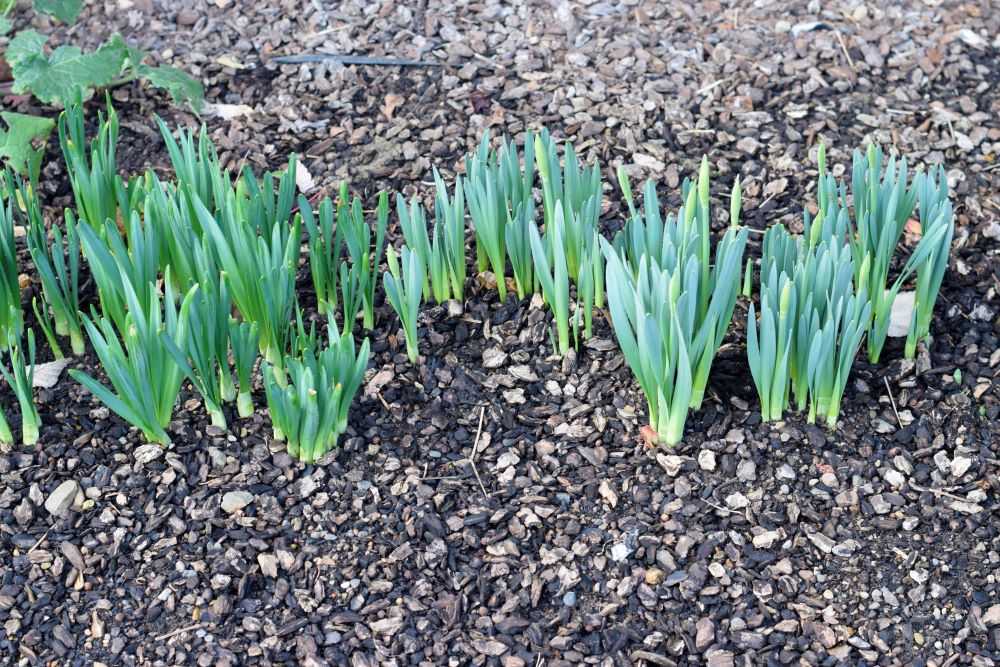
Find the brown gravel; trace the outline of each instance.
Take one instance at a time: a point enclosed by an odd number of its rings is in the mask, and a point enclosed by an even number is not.
[[[41,448],[0,453],[0,657],[11,663],[91,664],[527,665],[996,664],[1000,657],[1000,600],[998,314],[1000,13],[984,2],[810,3],[506,2],[366,3],[115,0],[88,4],[78,26],[54,30],[59,38],[93,46],[115,31],[204,80],[212,105],[246,105],[252,112],[226,119],[220,106],[204,117],[228,167],[278,168],[297,151],[320,188],[333,189],[342,178],[368,197],[381,188],[427,192],[431,165],[453,174],[485,128],[510,136],[543,123],[605,169],[605,225],[618,225],[613,169],[656,177],[672,196],[704,152],[710,157],[720,195],[741,175],[747,220],[755,227],[797,222],[809,201],[816,143],[827,142],[829,164],[844,167],[852,150],[870,138],[894,146],[917,163],[945,163],[958,214],[953,258],[933,327],[934,343],[912,364],[891,343],[878,368],[859,359],[837,432],[807,426],[796,416],[776,426],[761,425],[740,335],[735,330],[716,361],[706,406],[688,420],[688,436],[677,450],[646,450],[639,434],[646,408],[602,318],[589,345],[565,359],[549,358],[547,315],[528,303],[496,304],[495,294],[473,287],[461,316],[430,308],[423,319],[421,364],[408,364],[390,310],[380,312],[368,388],[352,413],[350,438],[322,466],[302,467],[272,445],[263,411],[225,435],[210,430],[195,401],[185,400],[173,428],[176,447],[144,465],[134,458],[139,438],[69,380],[39,394],[43,424]],[[123,123],[122,162],[127,170],[167,166],[150,117],[155,111],[174,124],[198,120],[132,84],[113,90]],[[442,68],[275,65],[269,57],[306,51],[433,60]],[[52,149],[43,184],[50,206],[67,205],[68,186]],[[52,514],[45,504],[66,480],[78,485],[66,511]]]

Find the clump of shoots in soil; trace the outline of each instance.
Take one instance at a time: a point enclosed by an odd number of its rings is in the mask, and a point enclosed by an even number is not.
[[[554,258],[554,237],[548,233],[557,211],[561,207],[565,227],[561,239],[568,272],[571,280],[576,284],[582,274],[583,268],[589,264],[594,285],[593,303],[598,308],[604,307],[604,262],[599,249],[592,246],[597,236],[602,194],[602,185],[599,166],[595,164],[589,167],[582,167],[571,143],[566,141],[562,170],[559,161],[556,143],[551,138],[547,130],[543,129],[534,139],[535,145],[534,150],[542,187],[543,215],[550,258]]]
[[[523,299],[529,294],[536,292],[539,284],[534,275],[534,262],[531,243],[531,229],[536,228],[534,203],[529,199],[518,206],[515,212],[508,217],[505,231],[507,250],[511,265],[518,298]]]
[[[534,151],[534,136],[531,132],[525,133],[523,162],[513,141],[503,142],[499,151],[495,152],[490,148],[490,135],[488,129],[483,135],[477,150],[466,157],[466,192],[471,220],[476,240],[477,270],[481,273],[491,269],[496,279],[500,302],[505,302],[507,293],[506,264],[509,254],[519,298],[523,298],[534,289],[530,243],[526,222],[533,222],[534,203],[532,190],[535,176]]]
[[[440,252],[444,258],[444,272],[451,287],[451,297],[461,303],[464,299],[464,288],[466,276],[465,239],[465,202],[461,177],[457,178],[453,195],[449,196],[447,186],[435,167],[433,171],[435,183],[435,242],[437,242],[437,230],[440,226],[442,233],[440,244],[443,248]],[[438,298],[446,292],[443,288],[435,297],[439,304],[447,299]]]
[[[556,322],[556,352],[563,356],[570,350],[569,273],[563,238],[567,226],[564,221],[564,207],[555,206],[553,220],[547,225],[545,237],[549,243],[544,242],[536,226],[532,225],[529,230],[535,277],[540,283],[544,300],[552,311]]]
[[[238,215],[260,234],[265,235],[271,234],[274,227],[279,224],[288,226],[288,222],[293,216],[293,209],[295,205],[297,159],[294,154],[290,157],[288,167],[278,175],[267,171],[259,180],[250,167],[245,165],[240,178],[236,182],[236,202]]]
[[[164,341],[167,336],[177,348],[185,348],[189,332],[187,315],[196,287],[192,287],[178,307],[168,270],[163,282],[165,294],[161,297],[155,283],[150,282],[138,288],[148,296],[142,301],[128,275],[122,271],[120,278],[128,311],[121,326],[107,316],[84,317],[84,325],[92,345],[113,389],[108,388],[89,375],[75,369],[70,370],[71,376],[84,386],[111,410],[140,430],[149,442],[167,445],[171,440],[166,432],[184,375]]]
[[[404,245],[398,260],[395,250],[390,246],[387,253],[389,271],[383,274],[383,287],[387,300],[400,319],[403,328],[408,358],[412,364],[417,364],[419,353],[419,345],[417,327],[423,290],[426,279],[426,268],[419,254],[412,251]]]
[[[926,335],[933,306],[947,262],[953,228],[950,204],[946,210],[947,185],[942,173],[927,184],[928,177],[919,170],[909,180],[906,160],[889,157],[883,173],[883,153],[880,147],[870,143],[865,153],[854,151],[850,185],[853,214],[849,219],[850,227],[848,237],[854,259],[855,283],[870,294],[873,318],[868,327],[868,357],[873,364],[878,362],[889,331],[893,303],[906,282],[916,273],[922,308],[916,308],[910,325],[912,344],[907,346],[907,354],[915,353],[916,340]],[[828,208],[848,209],[848,193],[826,170],[825,147],[821,145],[819,151],[819,209],[829,219]],[[922,191],[920,224],[921,238],[894,281],[890,281],[890,269],[894,255]],[[831,238],[826,234],[820,234],[820,240]],[[814,236],[810,241],[814,246],[817,240]],[[923,268],[924,280],[919,277]]]
[[[78,103],[71,104],[60,114],[58,122],[58,135],[74,197],[78,217],[99,233],[105,230],[105,222],[109,220],[117,224],[128,218],[128,213],[141,189],[134,183],[126,184],[119,175],[116,156],[119,128],[118,117],[108,98],[107,116],[99,112],[97,134],[89,143],[89,151],[84,122],[83,106]]]
[[[343,228],[335,224],[334,205],[329,197],[323,197],[315,214],[307,198],[300,195],[298,201],[299,210],[309,238],[309,266],[317,301],[317,311],[322,315],[333,315],[338,307],[338,279],[340,272],[347,269],[341,258],[343,243]],[[340,196],[346,198],[346,184],[342,184]],[[353,313],[357,313],[357,304]],[[344,326],[350,326],[348,321]]]
[[[195,259],[198,252],[203,250],[202,245],[203,233],[199,225],[196,229],[196,214],[190,210],[189,203],[193,198],[187,197],[172,184],[162,183],[153,172],[149,171],[146,175],[145,196],[143,214],[143,223],[159,241],[159,269],[164,270],[169,265],[177,289],[182,291],[189,288],[199,280]]]
[[[11,338],[20,338],[23,327],[23,316],[21,306],[21,296],[14,228],[15,211],[17,206],[17,191],[14,185],[14,176],[8,167],[5,171],[6,200],[0,207],[0,341],[7,341]]]
[[[214,426],[223,429],[227,429],[227,421],[222,407],[224,402],[235,397],[228,361],[229,335],[229,314],[231,303],[225,281],[217,276],[214,281],[209,277],[193,287],[187,305],[187,323],[190,334],[186,338],[184,347],[177,345],[167,333],[163,332],[163,343],[178,366],[191,382],[201,397]]]
[[[782,225],[775,225],[766,231],[763,243],[763,256],[761,262],[760,313],[759,324],[756,315],[757,309],[752,302],[749,307],[747,322],[747,349],[749,364],[761,405],[761,414],[764,421],[779,420],[788,406],[791,374],[790,364],[795,364],[794,354],[797,296],[796,286],[792,278],[795,274],[798,250],[797,242]],[[749,279],[745,278],[744,291],[750,297]]]
[[[39,305],[33,299],[33,307],[51,348],[58,358],[61,354],[61,349],[54,335],[69,337],[72,353],[80,356],[86,351],[80,314],[79,275],[81,252],[75,217],[69,209],[65,213],[65,236],[58,225],[53,225],[51,231],[52,241],[50,245],[38,200],[32,188],[23,186],[19,188],[21,198],[27,205],[28,226],[26,240],[28,249],[42,288],[43,303]]]
[[[589,243],[576,280],[576,297],[573,321],[573,328],[575,344],[579,346],[581,318],[583,323],[583,338],[588,339],[592,336],[593,312],[596,299],[596,292],[598,284],[603,284],[604,276],[604,259],[600,249],[598,234],[595,230],[593,240]]]
[[[336,446],[339,436],[347,430],[349,407],[362,381],[369,357],[369,343],[366,338],[358,349],[350,332],[346,330],[341,334],[332,316],[328,320],[328,345],[320,350],[317,346],[304,349],[299,356],[286,360],[285,365],[288,375],[288,384],[282,388],[264,366],[264,384],[276,440],[286,440],[288,453],[306,463],[313,463]]]
[[[915,357],[918,342],[929,336],[931,318],[949,260],[951,245],[954,234],[954,214],[949,195],[947,181],[943,167],[938,166],[936,173],[924,176],[917,186],[921,238],[939,239],[930,243],[931,251],[925,261],[917,267],[913,318],[909,328],[904,350],[905,357],[911,359]]]
[[[231,295],[243,319],[258,324],[260,353],[270,364],[279,383],[284,381],[282,370],[295,303],[295,278],[300,250],[300,216],[295,216],[291,225],[284,216],[290,205],[285,203],[287,184],[294,183],[295,160],[293,155],[288,169],[281,177],[279,201],[275,203],[273,179],[265,178],[263,187],[251,192],[249,198],[241,198],[230,190],[221,204],[218,219],[209,212],[197,197],[190,198],[199,223],[224,275]]]
[[[232,186],[228,173],[221,168],[215,147],[208,135],[206,127],[202,126],[196,140],[191,129],[180,129],[176,139],[162,119],[157,117],[157,122],[168,152],[176,179],[176,189],[188,191],[196,195],[209,211],[217,212],[216,196]]]
[[[402,195],[397,194],[396,204],[397,214],[407,247],[418,256],[426,268],[426,276],[422,291],[425,302],[433,298],[439,305],[453,298],[462,301],[464,294],[465,270],[464,241],[464,200],[461,179],[456,182],[454,198],[449,198],[446,185],[435,169],[434,175],[436,184],[435,215],[432,235],[428,235],[426,216],[424,209],[417,196],[413,196],[408,207]]]
[[[807,374],[809,402],[808,422],[813,423],[817,416],[825,416],[829,428],[835,427],[839,415],[841,402],[853,362],[865,333],[871,314],[871,306],[863,287],[856,292],[849,285],[852,263],[848,248],[831,239],[821,246],[809,257],[801,275],[805,277],[802,287],[806,300],[800,314],[796,335],[798,360],[796,372]],[[823,284],[823,278],[833,277],[833,290]],[[799,351],[808,351],[802,356]]]
[[[240,417],[246,418],[253,414],[254,409],[252,399],[252,374],[258,355],[259,335],[256,323],[239,321],[230,317],[229,324],[229,332],[234,368],[236,372],[238,388],[236,397],[237,411]]]
[[[871,305],[863,288],[856,288],[853,253],[844,235],[846,228],[846,211],[831,204],[813,221],[806,212],[803,237],[793,236],[781,225],[772,226],[765,235],[761,269],[760,316],[758,321],[754,304],[750,306],[748,317],[748,360],[761,404],[762,418],[766,421],[781,419],[793,394],[798,410],[807,410],[810,423],[823,416],[830,428],[836,425],[843,395],[852,365],[870,322]]]
[[[9,331],[6,346],[10,368],[5,364],[0,364],[0,372],[15,394],[20,408],[21,415],[22,441],[24,445],[32,445],[38,442],[41,421],[32,394],[36,350],[33,330],[28,329],[26,336],[27,340],[27,354],[22,341]],[[13,444],[13,437],[5,417],[0,412],[0,443]]]
[[[105,220],[99,232],[83,220],[79,220],[78,231],[82,249],[97,288],[102,315],[109,317],[120,331],[125,330],[128,305],[124,277],[131,285],[140,287],[133,293],[142,307],[142,313],[150,310],[150,293],[145,286],[156,282],[159,274],[159,244],[156,228],[143,224],[137,212],[133,212],[130,218],[127,240],[123,238],[117,225],[110,220]]]
[[[376,220],[373,247],[372,228],[365,219],[360,198],[356,197],[348,204],[346,187],[341,190],[341,197],[338,206],[338,228],[342,228],[351,266],[342,263],[340,271],[340,282],[344,305],[344,327],[349,328],[356,318],[359,307],[363,310],[363,327],[368,330],[374,329],[375,317],[374,306],[376,285],[379,269],[385,250],[385,240],[389,211],[388,193],[380,192],[376,212]]]
[[[641,386],[649,407],[651,426],[661,441],[673,446],[681,440],[688,410],[700,408],[714,357],[729,325],[740,285],[747,231],[738,225],[740,200],[738,183],[730,207],[730,226],[716,246],[714,267],[710,261],[709,174],[707,160],[703,160],[697,181],[683,183],[684,204],[677,215],[661,216],[654,186],[647,185],[644,216],[632,204],[627,180],[620,177],[631,214],[628,223],[613,245],[601,240],[608,264],[607,275],[608,300],[613,327],[626,360]]]

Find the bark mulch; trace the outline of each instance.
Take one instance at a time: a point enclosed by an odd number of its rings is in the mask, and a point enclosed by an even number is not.
[[[362,3],[121,0],[88,4],[77,27],[52,29],[58,40],[97,44],[114,30],[203,79],[212,106],[203,119],[229,167],[278,168],[296,151],[320,188],[333,191],[342,178],[367,197],[384,188],[428,195],[432,164],[451,177],[485,128],[510,136],[543,123],[605,169],[607,230],[620,225],[613,169],[658,179],[671,203],[704,152],[712,162],[718,201],[740,175],[748,224],[760,229],[780,221],[796,227],[813,194],[815,146],[825,140],[830,165],[848,166],[851,150],[870,138],[893,146],[919,164],[945,163],[957,211],[954,251],[932,328],[934,342],[909,363],[896,340],[875,367],[858,358],[837,430],[808,426],[797,414],[780,424],[761,424],[742,343],[747,303],[738,304],[732,333],[716,360],[705,407],[691,416],[682,446],[650,450],[640,437],[646,407],[602,317],[595,338],[565,358],[551,357],[550,319],[537,301],[502,303],[474,277],[462,309],[425,308],[418,366],[407,361],[397,320],[383,304],[373,336],[373,360],[341,447],[319,465],[302,466],[273,444],[260,391],[257,414],[223,433],[210,427],[194,393],[184,392],[172,429],[173,449],[142,447],[142,439],[69,378],[40,393],[41,445],[0,452],[0,656],[5,664],[204,665],[679,665],[838,664],[995,665],[1000,658],[1000,448],[998,364],[1000,153],[1000,15],[986,3],[788,3],[524,2]],[[125,170],[168,169],[151,114],[192,126],[200,119],[133,84],[112,91],[122,118],[121,161]],[[273,64],[271,56],[309,51],[434,60],[439,68]],[[55,146],[42,176],[46,204],[55,211],[71,202]],[[95,373],[95,358],[72,362]]]

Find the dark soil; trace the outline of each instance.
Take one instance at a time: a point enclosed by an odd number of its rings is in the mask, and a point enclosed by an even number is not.
[[[809,426],[796,414],[780,425],[761,424],[742,343],[747,304],[738,304],[733,330],[716,360],[705,406],[690,416],[683,445],[648,450],[640,435],[647,409],[602,317],[594,339],[564,359],[551,356],[548,314],[534,303],[503,303],[471,277],[462,315],[425,308],[419,366],[407,362],[397,320],[385,305],[380,310],[369,376],[351,414],[351,430],[321,465],[302,466],[273,444],[264,408],[224,433],[211,428],[193,392],[181,396],[169,450],[141,448],[142,438],[68,378],[37,395],[43,424],[40,446],[0,452],[0,651],[3,664],[93,664],[524,665],[839,664],[994,665],[1000,658],[1000,447],[998,195],[1000,14],[986,4],[942,2],[896,3],[686,3],[329,3],[121,0],[88,4],[79,24],[53,38],[93,46],[114,30],[205,80],[209,102],[253,107],[252,115],[204,118],[228,167],[279,168],[297,151],[320,188],[333,190],[342,178],[369,199],[381,188],[428,194],[431,164],[452,175],[486,126],[506,135],[544,124],[605,167],[607,229],[620,225],[613,173],[618,164],[656,180],[671,203],[704,152],[711,159],[720,211],[736,174],[744,183],[744,211],[752,227],[797,223],[812,197],[814,145],[826,141],[830,164],[846,167],[852,150],[869,138],[892,145],[918,163],[946,164],[958,215],[954,252],[932,328],[933,342],[913,363],[902,360],[901,341],[892,341],[875,367],[859,356],[837,430]],[[199,120],[132,84],[113,91],[122,120],[122,169],[169,168],[151,114],[180,125]],[[275,66],[268,58],[305,50],[435,60],[442,68]],[[71,202],[54,141],[42,183],[53,214]],[[68,513],[53,515],[44,503],[67,480],[80,488]],[[246,507],[228,513],[223,498],[248,493]],[[13,425],[16,402],[5,387],[0,397]],[[72,365],[98,372],[91,356]]]

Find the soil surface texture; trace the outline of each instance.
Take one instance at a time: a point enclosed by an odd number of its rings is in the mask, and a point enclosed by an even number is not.
[[[425,307],[420,326],[421,363],[408,363],[398,320],[387,305],[379,305],[371,365],[340,447],[317,465],[303,466],[273,442],[260,389],[254,417],[214,430],[192,388],[185,388],[171,427],[172,449],[153,448],[69,377],[37,394],[42,422],[40,445],[0,452],[0,663],[80,665],[546,665],[993,665],[1000,662],[1000,324],[1000,11],[989,2],[684,2],[620,1],[446,2],[108,0],[89,3],[72,29],[31,20],[56,43],[99,44],[114,31],[205,81],[209,109],[201,119],[135,83],[111,91],[123,125],[119,159],[125,171],[170,170],[153,114],[176,126],[206,123],[227,168],[280,169],[294,151],[321,190],[333,194],[344,178],[370,203],[381,188],[432,197],[431,166],[451,179],[487,127],[498,137],[545,125],[603,168],[605,190],[602,223],[610,234],[623,220],[613,171],[625,164],[636,182],[653,176],[669,206],[677,206],[681,181],[708,154],[720,230],[733,179],[742,178],[745,221],[758,230],[779,222],[801,229],[802,209],[814,205],[815,149],[822,139],[836,174],[849,167],[852,150],[873,139],[908,156],[911,165],[945,164],[956,210],[956,239],[928,343],[913,362],[903,360],[902,339],[891,339],[878,366],[858,355],[837,430],[808,425],[797,413],[778,424],[762,424],[743,346],[747,301],[741,298],[714,368],[703,409],[690,415],[683,444],[673,449],[645,446],[646,407],[604,316],[597,316],[595,337],[563,359],[552,355],[550,316],[538,300],[500,304],[487,282],[472,271],[462,308]],[[424,60],[437,66],[277,65],[271,58],[305,51]],[[53,217],[72,199],[54,140],[42,176],[43,198]],[[306,267],[300,274],[300,303],[316,315]],[[5,385],[0,397],[14,426],[16,401]],[[3,106],[42,111],[23,98],[7,98]],[[92,354],[70,366],[100,373]],[[759,257],[759,233],[747,251]]]

